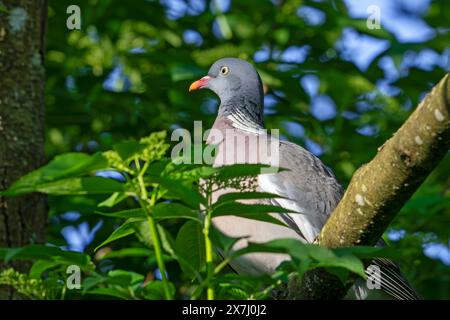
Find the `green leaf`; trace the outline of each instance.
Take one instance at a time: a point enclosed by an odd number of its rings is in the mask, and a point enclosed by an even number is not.
[[[383,28],[375,29],[371,29],[367,27],[367,20],[365,19],[351,19],[345,18],[343,22],[341,23],[345,24],[345,27],[349,27],[352,26],[356,29],[361,33],[364,34],[381,39],[386,39],[391,41],[395,39],[392,35]],[[380,55],[384,52],[380,52],[379,55]]]
[[[399,256],[399,252],[393,247],[384,247],[362,246],[356,246],[352,247],[347,247],[337,248],[333,250],[336,255],[341,256],[349,255],[353,255],[361,259],[382,258],[396,258]]]
[[[180,180],[187,181],[197,181],[201,178],[206,178],[219,171],[219,169],[211,166],[207,166],[195,164],[176,164],[170,161],[164,169],[161,174],[161,176],[170,179]]]
[[[119,285],[123,287],[137,285],[135,284],[139,284],[144,281],[144,276],[138,273],[134,272],[126,271],[127,270],[114,269],[116,270],[112,270],[108,273],[108,277],[107,281],[110,285],[111,284]]]
[[[196,276],[191,270],[201,270],[205,264],[205,240],[201,224],[194,221],[187,221],[180,229],[177,235],[175,243],[175,251],[177,256],[183,259],[179,260],[182,271],[192,278]]]
[[[97,194],[105,194],[122,191],[125,185],[115,180],[101,177],[85,177],[83,178],[72,178],[59,180],[52,182],[44,183],[26,187],[13,187],[2,193],[2,195],[15,196],[33,192],[38,192],[55,195],[74,195]]]
[[[52,182],[70,177],[76,177],[94,172],[95,171],[107,168],[107,161],[102,154],[89,155],[81,153],[70,153],[58,156],[48,164],[24,176],[17,181],[7,190],[0,193],[1,195],[14,196],[38,191],[39,192],[45,192],[38,189],[47,186],[52,189]]]
[[[199,216],[199,212],[195,210],[189,208],[181,204],[175,203],[159,203],[150,209],[155,220],[174,219],[180,218],[185,219],[190,219],[195,220],[200,222]]]
[[[63,250],[58,247],[41,245],[29,245],[24,247],[14,248],[0,248],[0,258],[6,263],[12,260],[44,260],[57,262],[60,264],[77,264],[80,268],[88,270],[92,268],[91,258],[85,254],[77,252]]]
[[[73,211],[76,207],[76,211],[81,213],[88,214],[92,212],[97,209],[98,202],[103,198],[103,195],[68,195],[64,196],[58,195],[51,195],[48,197],[48,201],[50,209],[49,214],[50,216],[59,215],[63,212]]]
[[[157,224],[157,227],[158,233],[160,237],[160,241],[162,245],[162,248],[173,257],[176,257],[175,251],[174,249],[175,245],[175,241],[169,232],[168,232],[159,224]]]
[[[136,209],[131,209],[120,211],[110,212],[106,212],[94,211],[94,213],[99,214],[105,216],[112,217],[129,219],[130,218],[140,218],[144,219],[147,218],[147,214],[140,208],[134,208]]]
[[[115,192],[105,200],[97,205],[99,206],[97,207],[109,207],[109,208],[113,207],[127,198],[128,196],[126,193],[122,192]]]
[[[179,199],[187,205],[194,209],[198,209],[202,203],[205,205],[206,201],[202,195],[196,190],[194,190],[194,186],[189,184],[183,184],[183,182],[178,180],[174,180],[165,178],[160,178],[160,185],[169,191],[165,196],[170,199],[170,198]]]
[[[113,145],[113,149],[118,152],[119,156],[124,160],[126,160],[132,158],[132,157],[137,155],[144,150],[147,146],[147,144],[144,144],[134,140],[128,140],[130,141],[126,141],[118,143]]]
[[[232,248],[235,243],[241,239],[245,238],[243,237],[237,237],[239,238],[230,237],[226,235],[221,232],[216,228],[213,226],[211,226],[210,231],[210,236],[211,240],[215,246],[219,248],[226,256]]]
[[[100,177],[86,177],[84,178],[75,178],[60,180],[53,182],[37,186],[35,191],[49,194],[58,195],[72,195],[95,194],[107,194],[115,192],[121,192],[124,188],[124,184],[112,179]]]
[[[264,243],[250,243],[247,247],[232,253],[232,259],[247,253],[260,252],[285,253],[300,261],[299,270],[302,272],[312,268],[323,267],[328,268],[333,267],[344,268],[365,278],[365,269],[363,263],[358,258],[351,254],[346,254],[339,256],[329,249],[321,247],[317,245],[309,244],[305,244],[295,239],[277,239]]]
[[[0,3],[0,13],[8,13],[8,9],[7,8],[4,4]]]
[[[110,236],[93,250],[96,251],[101,247],[111,242],[130,235],[135,233],[135,225],[140,221],[136,219],[129,219],[122,224],[122,225],[112,232]]]
[[[218,298],[221,299],[225,299],[230,300],[228,299],[237,300],[247,300],[249,295],[248,294],[248,293],[240,288],[237,288],[233,285],[225,283],[221,284],[217,293]]]
[[[106,288],[97,288],[91,289],[86,291],[85,294],[96,295],[103,296],[107,296],[124,300],[128,300],[132,299],[128,291],[120,290],[120,288],[108,287]]]
[[[153,248],[153,241],[149,226],[148,221],[141,221],[133,225],[134,229],[139,240],[145,245],[150,248]],[[157,230],[160,242],[162,247],[170,256],[175,258],[174,245],[174,241],[169,233],[159,224],[157,224]]]
[[[162,172],[164,172],[166,167],[171,163],[171,159],[167,158],[163,158],[163,159],[153,161],[149,167],[148,168],[145,174],[146,178],[147,176],[154,177],[158,177],[162,175]]]
[[[99,170],[107,168],[108,164],[107,159],[100,153],[98,153],[91,155],[80,153],[69,153],[57,156],[47,165],[35,171],[41,173],[41,178],[48,181],[69,177],[73,177],[92,173]]]
[[[83,291],[84,294],[99,284],[103,283],[107,281],[107,277],[99,274],[95,272],[94,271],[91,275],[83,279],[82,285]]]
[[[159,32],[163,39],[165,39],[168,43],[174,47],[178,47],[181,46],[182,42],[182,40],[178,34],[168,29],[164,29]]]
[[[278,44],[282,45],[286,44],[290,37],[289,32],[290,31],[286,28],[279,28],[275,30],[274,29],[273,35],[276,40]]]
[[[279,195],[271,193],[261,192],[229,192],[231,193],[226,193],[221,195],[214,204],[214,208],[224,203],[233,201],[238,200],[259,199],[263,199],[284,198]]]
[[[142,293],[145,299],[152,300],[164,300],[166,299],[164,291],[164,286],[162,281],[151,281],[145,285],[142,290]],[[176,291],[175,287],[173,283],[169,282],[169,289],[171,293],[171,296],[174,296]]]
[[[220,14],[216,17],[218,25],[222,34],[224,38],[228,40],[232,38],[233,34],[229,24],[227,20],[227,18],[224,14]]]
[[[37,260],[33,265],[29,273],[30,277],[38,279],[40,278],[43,272],[47,271],[47,270],[61,265],[59,261],[43,260]]]
[[[102,257],[102,259],[118,258],[137,257],[149,257],[153,255],[153,251],[150,250],[146,248],[123,248],[125,249],[115,250],[109,252]]]
[[[277,219],[270,215],[270,213],[283,213],[294,212],[287,209],[278,206],[262,204],[245,204],[237,202],[227,202],[213,209],[212,216],[214,217],[226,215],[233,215],[256,220],[268,222],[284,226],[286,226],[283,222]]]
[[[260,174],[263,168],[270,168],[270,166],[262,164],[236,164],[232,165],[229,165],[218,168],[219,170],[214,179],[221,181],[227,181],[231,179],[236,178],[250,176],[256,176]]]
[[[276,285],[277,280],[273,278],[268,275],[252,276],[248,276],[240,274],[232,273],[226,273],[224,274],[220,274],[215,277],[214,282],[219,289],[217,293],[219,299],[230,299],[231,297],[227,295],[223,296],[228,290],[232,289],[236,289],[242,292],[246,292],[246,300],[251,296],[257,299],[258,297],[257,292],[265,289],[269,285]],[[266,297],[261,298],[267,299],[267,294]],[[229,292],[230,295],[234,293]],[[236,299],[239,297],[235,297]]]
[[[136,235],[140,242],[142,243],[149,248],[153,248],[153,240],[149,225],[147,220],[146,220],[136,224],[135,223],[133,227],[136,233]]]
[[[144,280],[144,275],[134,272],[120,269],[116,269],[108,272],[107,276],[103,276],[96,273],[94,274],[83,282],[84,292],[89,293],[103,294],[115,296],[126,299],[135,299],[136,292],[141,286]],[[105,287],[106,284],[108,291],[112,291],[112,294],[108,294],[107,291],[97,291],[101,288],[94,288],[100,284]]]

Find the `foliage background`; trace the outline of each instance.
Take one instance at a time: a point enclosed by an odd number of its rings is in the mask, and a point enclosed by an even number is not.
[[[375,155],[377,148],[396,131],[424,95],[450,69],[449,22],[450,3],[444,0],[430,1],[328,1],[264,0],[216,1],[194,0],[130,1],[94,0],[76,1],[82,12],[82,30],[69,32],[66,27],[66,8],[75,1],[50,0],[49,7],[46,66],[47,72],[46,105],[47,110],[46,151],[48,158],[67,151],[81,151],[89,153],[110,149],[116,141],[145,136],[151,132],[179,128],[192,129],[194,120],[202,120],[205,129],[212,125],[219,100],[209,92],[187,95],[188,84],[205,74],[212,63],[222,56],[237,56],[254,62],[266,86],[266,127],[280,129],[285,138],[305,146],[332,168],[341,182],[346,185],[356,169]],[[427,298],[450,298],[450,256],[449,241],[450,209],[449,175],[450,161],[448,155],[396,218],[385,236],[400,254],[399,261],[404,271],[420,293]],[[94,250],[117,226],[117,221],[92,215],[97,200],[75,197],[50,197],[50,225],[48,242],[62,247],[95,255]],[[114,268],[133,271],[153,277],[153,262],[141,257],[99,260],[98,265],[105,270]],[[370,4],[380,7],[382,29],[369,30],[366,24],[367,8]],[[132,237],[111,246],[112,250],[140,245]],[[103,176],[112,176],[113,172],[102,172]]]

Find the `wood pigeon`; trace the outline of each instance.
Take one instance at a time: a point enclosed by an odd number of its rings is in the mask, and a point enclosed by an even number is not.
[[[228,165],[236,163],[268,163],[267,148],[260,147],[271,142],[277,144],[277,160],[279,167],[289,170],[272,173],[260,174],[257,179],[258,191],[280,195],[280,198],[268,200],[255,200],[251,203],[269,203],[300,213],[272,215],[285,222],[288,227],[266,222],[253,220],[235,216],[224,216],[213,218],[213,225],[226,235],[233,237],[243,237],[232,249],[236,250],[245,247],[248,242],[265,242],[280,238],[294,238],[306,243],[313,243],[316,237],[343,195],[343,189],[331,171],[314,155],[296,144],[276,139],[266,133],[263,122],[264,96],[262,82],[256,69],[249,62],[236,58],[222,58],[212,65],[207,75],[191,84],[189,91],[206,88],[213,91],[220,99],[218,114],[207,140],[208,144],[217,144],[218,148],[214,166]],[[381,269],[381,289],[368,289],[365,281],[359,279],[349,291],[347,298],[366,299],[418,299],[418,295],[401,273],[397,265],[386,259],[376,259],[371,262]],[[286,255],[274,253],[250,253],[233,260],[231,266],[237,273],[249,275],[272,274],[282,261],[290,258]],[[233,190],[220,190],[213,195],[213,201],[222,194]]]

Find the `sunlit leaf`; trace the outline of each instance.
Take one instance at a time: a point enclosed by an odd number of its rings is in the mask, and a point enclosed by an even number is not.
[[[192,269],[197,270],[201,270],[205,263],[205,242],[202,230],[202,225],[194,221],[187,221],[181,228],[176,238],[175,244],[175,248],[177,256],[183,258],[184,260],[180,262],[180,266],[185,273],[191,277],[196,276],[191,271]],[[189,267],[185,265],[188,263]]]
[[[30,245],[18,248],[0,248],[0,259],[7,263],[12,260],[46,260],[69,265],[74,264],[84,269],[90,269],[92,266],[89,255],[77,252],[63,250],[55,246],[35,245]]]
[[[139,221],[139,220],[134,219],[130,219],[126,221],[125,221],[121,226],[114,230],[108,238],[95,248],[95,252],[96,251],[101,247],[111,242],[125,237],[135,233],[135,225],[140,222]]]
[[[68,153],[56,157],[47,165],[24,176],[17,181],[7,190],[0,193],[4,195],[19,195],[32,192],[44,192],[51,193],[46,191],[47,189],[60,195],[64,193],[56,193],[55,189],[58,189],[58,182],[64,188],[80,190],[80,187],[75,187],[75,184],[81,184],[82,179],[64,179],[70,177],[78,177],[107,167],[107,162],[102,154],[88,155],[81,153]],[[86,184],[91,185],[90,180]]]
[[[109,217],[122,218],[128,219],[131,218],[139,218],[144,219],[148,216],[147,215],[142,209],[139,208],[135,209],[130,209],[121,211],[105,212],[95,211],[95,213],[101,215]]]

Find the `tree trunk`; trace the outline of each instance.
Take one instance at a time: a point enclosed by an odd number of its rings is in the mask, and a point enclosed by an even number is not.
[[[45,86],[44,55],[44,41],[47,12],[47,0],[3,0],[0,4],[0,190],[4,190],[20,177],[43,164],[44,160],[44,90]],[[44,241],[47,221],[47,214],[45,198],[40,195],[35,194],[16,198],[8,198],[0,197],[0,247],[15,247]],[[10,288],[0,288],[0,299],[7,299],[18,298]],[[24,263],[14,263],[13,267],[21,271],[26,271],[28,264]]]

